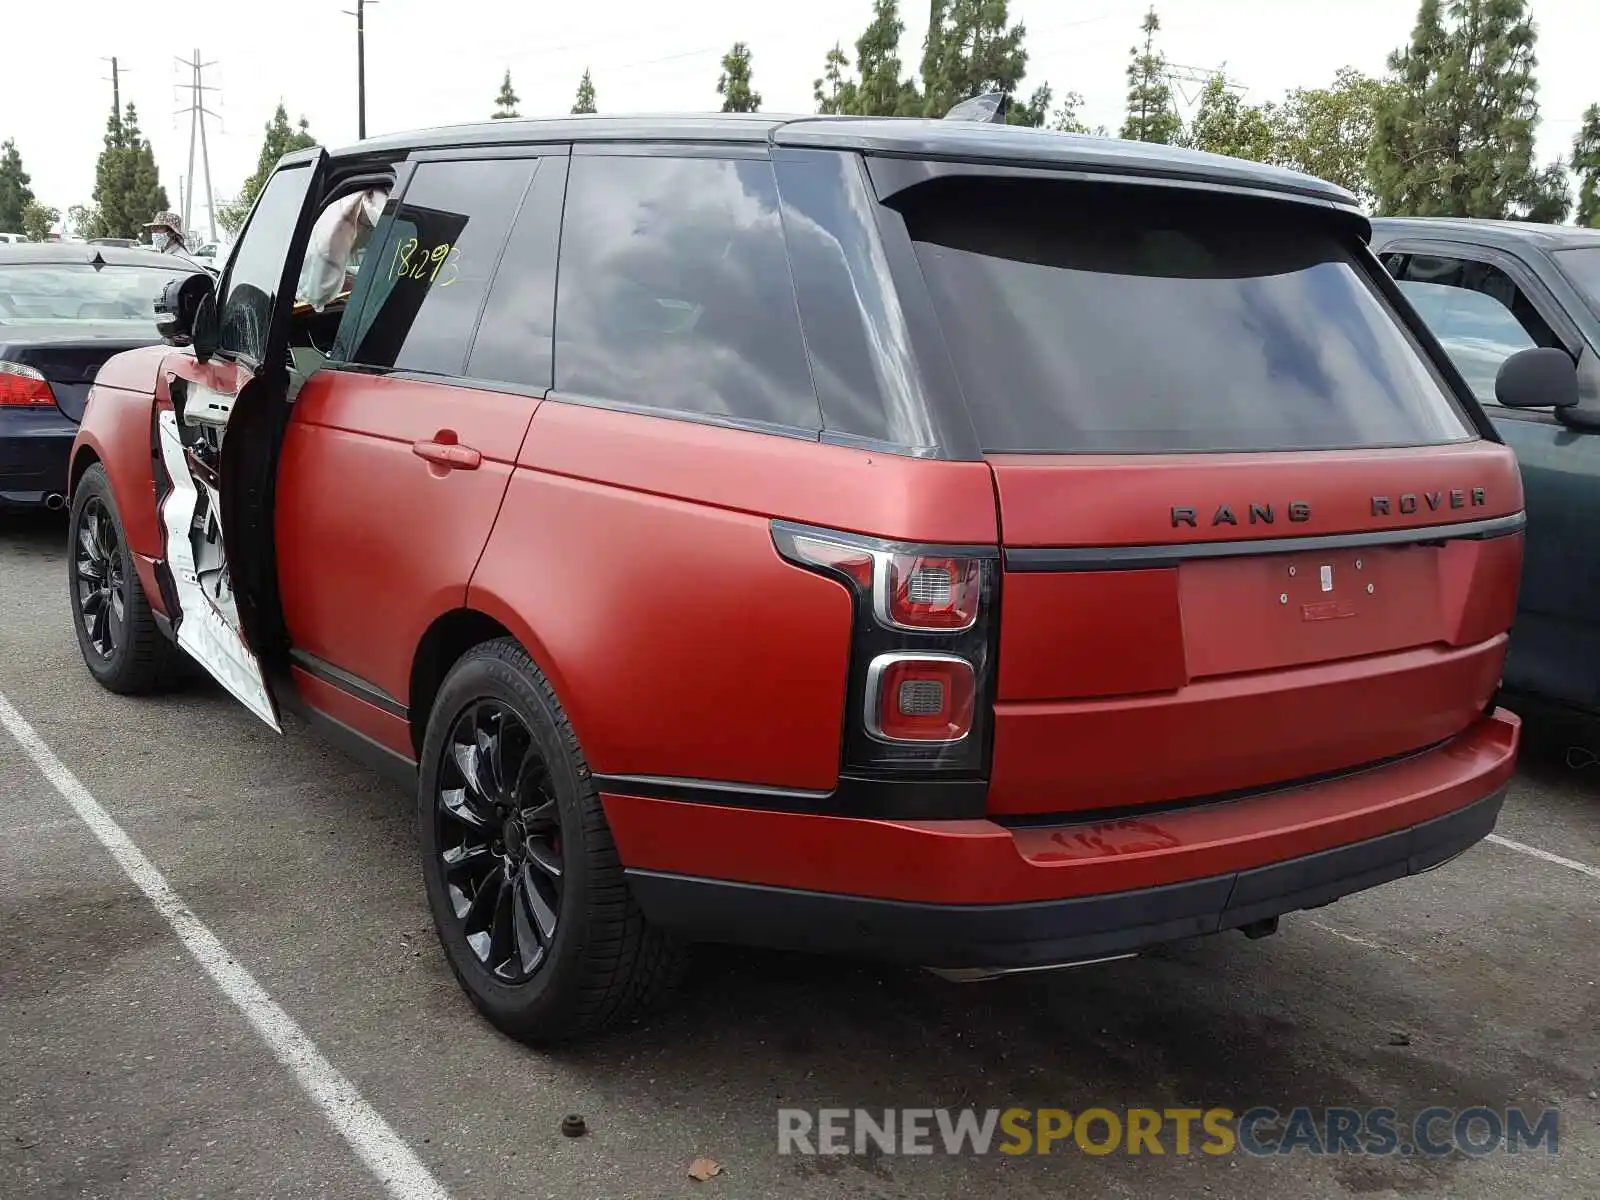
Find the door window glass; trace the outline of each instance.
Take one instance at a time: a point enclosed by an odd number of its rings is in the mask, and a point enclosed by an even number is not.
[[[822,425],[804,349],[780,220],[772,166],[769,161],[600,155],[574,157],[565,211],[556,317],[555,386],[566,392],[624,405],[816,430]]]
[[[363,298],[354,329],[340,334],[339,347],[352,347],[347,359],[374,367],[459,376],[486,295],[508,233],[538,161],[534,159],[430,162],[418,166],[399,204],[390,206],[372,240],[383,248],[379,257],[363,259],[360,268]]]
[[[1389,266],[1397,281],[1468,382],[1479,402],[1495,402],[1494,382],[1501,363],[1512,354],[1531,347],[1561,347],[1561,341],[1509,274],[1492,264],[1455,256],[1412,254]]]
[[[1495,381],[1500,365],[1510,356],[1537,344],[1506,305],[1486,294],[1458,287],[1401,279],[1397,284],[1439,341],[1480,402],[1495,401]]]
[[[231,261],[225,283],[226,293],[219,312],[219,346],[223,352],[259,365],[264,354],[268,334],[291,243],[314,173],[310,163],[280,169],[270,178],[259,199]]]
[[[489,295],[468,362],[467,375],[477,379],[503,381],[539,390],[552,387],[552,358],[557,255],[566,178],[566,159],[554,157],[543,161],[519,213]]]

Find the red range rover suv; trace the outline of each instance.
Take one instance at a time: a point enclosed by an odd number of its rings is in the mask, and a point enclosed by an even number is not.
[[[119,355],[101,370],[71,459],[71,599],[86,665],[108,689],[142,691],[171,679],[180,647],[274,728],[283,706],[416,787],[423,876],[446,956],[479,1009],[513,1035],[547,1040],[595,1030],[662,990],[694,939],[871,955],[966,975],[1082,963],[1218,930],[1270,933],[1280,915],[1441,864],[1492,830],[1517,751],[1517,719],[1493,706],[1516,596],[1524,516],[1518,469],[1455,370],[1367,249],[1368,223],[1344,191],[1290,172],[1166,148],[965,122],[717,117],[494,122],[290,154],[269,180],[216,287],[203,274],[169,289],[159,310],[166,344]],[[1533,350],[1501,378],[1512,392],[1549,368]]]

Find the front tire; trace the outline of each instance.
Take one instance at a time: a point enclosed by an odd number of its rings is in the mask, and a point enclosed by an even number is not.
[[[70,600],[75,632],[87,669],[102,686],[115,693],[132,694],[163,690],[178,680],[182,673],[182,652],[160,631],[138,576],[109,481],[102,466],[96,462],[87,469],[74,490],[69,523],[68,571]]]
[[[627,889],[621,863],[575,736],[548,682],[521,647],[508,638],[476,646],[455,664],[440,689],[429,718],[419,775],[418,819],[424,877],[435,925],[451,968],[476,1007],[499,1029],[521,1040],[537,1043],[571,1039],[615,1024],[670,989],[681,969],[682,953],[662,932],[647,925]]]

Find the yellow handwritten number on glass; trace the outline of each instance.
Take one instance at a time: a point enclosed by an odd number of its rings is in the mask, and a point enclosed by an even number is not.
[[[418,245],[417,239],[413,237],[397,245],[390,269],[390,278],[395,279],[402,275],[408,274],[411,267],[411,257]]]
[[[460,250],[458,246],[450,245],[442,266],[448,266],[453,272],[449,277],[439,283],[440,288],[446,287],[456,282],[460,274],[459,262]]]

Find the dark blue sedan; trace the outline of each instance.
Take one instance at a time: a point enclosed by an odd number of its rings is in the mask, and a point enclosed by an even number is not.
[[[19,506],[60,507],[66,490],[68,455],[99,365],[116,353],[156,342],[154,302],[171,277],[194,272],[194,265],[147,251],[98,245],[46,244],[0,245],[0,508]]]

